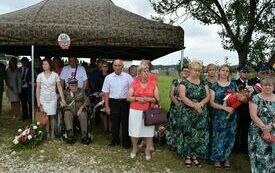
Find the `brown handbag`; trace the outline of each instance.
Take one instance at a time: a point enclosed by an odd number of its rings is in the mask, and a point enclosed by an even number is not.
[[[42,111],[38,108],[37,107],[35,114],[35,118],[37,122],[39,122],[40,125],[38,126],[44,126],[48,124],[48,116],[46,112]]]
[[[151,107],[151,103],[149,107],[149,109],[143,112],[144,120],[144,125],[147,126],[163,124],[167,123],[167,114],[164,109],[162,109],[159,105],[157,101],[157,103],[158,107]]]

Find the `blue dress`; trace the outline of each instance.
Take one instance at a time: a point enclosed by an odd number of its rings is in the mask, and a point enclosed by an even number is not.
[[[214,161],[224,161],[229,160],[229,158],[232,152],[235,140],[236,131],[237,123],[237,116],[235,110],[229,118],[227,116],[228,113],[225,111],[213,108],[212,111],[212,119],[211,123],[212,133],[211,141],[212,145],[211,149],[212,153],[211,154],[210,159]],[[212,84],[211,88],[215,93],[215,103],[221,104],[222,105],[224,101],[225,100],[223,100],[228,91],[229,92],[235,92],[237,91],[237,87],[235,83],[231,82],[228,86],[222,87],[217,82]]]

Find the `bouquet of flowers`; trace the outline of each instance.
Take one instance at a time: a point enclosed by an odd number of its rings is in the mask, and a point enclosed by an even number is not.
[[[236,110],[242,103],[247,102],[250,97],[250,91],[246,89],[243,89],[243,90],[236,92],[228,91],[226,94],[225,98],[223,99],[224,101],[224,105],[225,105],[229,106],[233,108],[233,110]],[[231,115],[232,114],[228,114],[227,117],[227,119],[229,119]]]
[[[11,148],[15,150],[28,149],[34,148],[35,147],[41,142],[42,142],[46,135],[46,133],[44,129],[39,127],[39,122],[35,123],[32,123],[23,127],[18,129],[16,133],[15,137],[12,142],[13,142],[13,144]]]

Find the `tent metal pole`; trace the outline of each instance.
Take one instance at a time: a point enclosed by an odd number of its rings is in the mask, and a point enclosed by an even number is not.
[[[33,123],[35,119],[34,118],[35,113],[34,108],[35,110],[34,105],[35,97],[33,96],[35,96],[34,92],[35,94],[34,81],[34,69],[35,71],[34,66],[34,45],[32,45],[31,48],[31,59],[32,59],[31,63],[32,75],[31,73],[32,77],[32,86],[31,84],[32,88],[31,90],[32,92],[32,97],[31,95],[32,100],[31,98],[32,104],[31,102],[32,106],[32,121]]]
[[[182,49],[181,52],[181,70],[183,66],[184,53],[184,49]]]

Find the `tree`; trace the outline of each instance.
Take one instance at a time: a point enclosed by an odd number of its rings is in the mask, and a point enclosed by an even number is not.
[[[161,16],[155,18],[164,21],[169,15],[169,20],[173,22],[179,20],[185,19],[190,16],[198,20],[204,24],[209,25],[215,24],[222,26],[222,30],[219,32],[222,42],[223,47],[228,50],[236,50],[239,58],[239,64],[243,65],[248,63],[248,56],[251,51],[251,47],[259,41],[256,40],[266,41],[270,41],[260,48],[262,51],[271,50],[270,46],[274,46],[274,32],[273,32],[275,20],[274,15],[272,12],[272,8],[274,8],[274,0],[229,0],[225,1],[221,0],[149,0],[153,6],[154,10]],[[261,37],[272,38],[268,40]]]

